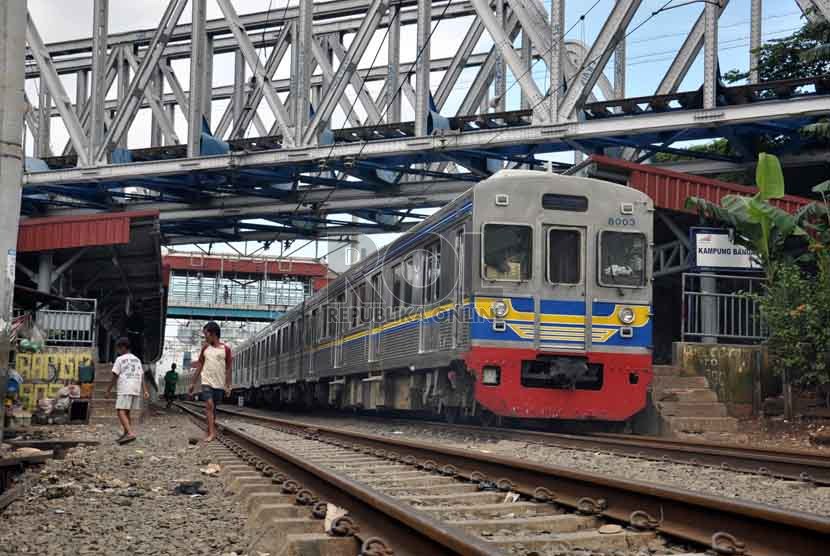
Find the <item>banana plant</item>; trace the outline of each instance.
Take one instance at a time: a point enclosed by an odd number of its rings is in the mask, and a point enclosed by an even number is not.
[[[775,263],[780,257],[786,240],[795,236],[806,236],[806,231],[800,226],[796,217],[770,203],[771,199],[783,198],[785,191],[783,174],[778,157],[765,153],[760,153],[756,170],[756,183],[759,191],[753,196],[729,195],[723,197],[719,205],[698,197],[687,198],[685,205],[687,209],[696,211],[705,219],[718,221],[734,229],[735,242],[753,251],[759,258],[769,280],[773,277]]]

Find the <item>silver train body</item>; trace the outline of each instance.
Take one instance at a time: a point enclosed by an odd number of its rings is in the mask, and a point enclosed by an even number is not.
[[[649,198],[636,190],[604,181],[539,172],[507,170],[479,183],[396,240],[355,266],[236,349],[233,366],[233,391],[249,404],[421,411],[449,416],[468,415],[553,419],[624,421],[644,407],[646,390],[651,378],[651,257],[653,205]]]

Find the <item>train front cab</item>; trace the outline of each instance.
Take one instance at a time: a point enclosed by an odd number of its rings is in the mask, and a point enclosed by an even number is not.
[[[597,180],[518,171],[503,173],[478,185],[475,192],[473,228],[479,236],[471,242],[474,273],[471,319],[471,347],[465,358],[466,366],[476,375],[475,392],[476,403],[498,416],[538,419],[625,421],[645,407],[647,389],[652,377],[650,255],[653,211],[651,199],[632,189]]]

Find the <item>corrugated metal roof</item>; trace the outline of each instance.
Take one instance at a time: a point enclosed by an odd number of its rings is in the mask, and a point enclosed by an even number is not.
[[[133,212],[103,213],[81,216],[33,218],[22,220],[19,227],[18,244],[18,251],[22,253],[27,252],[47,251],[94,246],[125,244],[130,242],[130,224],[132,219],[159,215],[157,211],[137,211]]]
[[[324,264],[306,260],[290,259],[276,260],[272,259],[238,258],[231,256],[212,256],[197,254],[191,255],[172,254],[163,256],[163,264],[176,271],[213,272],[255,274],[263,274],[267,271],[268,276],[301,276],[324,277],[328,275],[328,267]]]
[[[699,197],[718,204],[724,196],[732,194],[751,196],[757,192],[756,188],[668,170],[649,165],[635,163],[594,154],[590,159],[600,167],[618,169],[628,173],[628,185],[645,193],[652,198],[656,207],[683,212],[690,212],[685,207],[686,198]],[[787,195],[780,199],[772,200],[772,203],[782,209],[792,213],[811,201],[809,199],[792,195]]]

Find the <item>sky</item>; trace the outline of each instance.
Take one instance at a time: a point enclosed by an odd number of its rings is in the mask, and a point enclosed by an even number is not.
[[[630,25],[627,40],[627,65],[626,96],[645,96],[653,93],[704,5],[703,0],[644,0]],[[91,36],[93,0],[28,0],[29,11],[44,41],[50,43]],[[746,70],[749,66],[750,0],[732,0],[719,21],[719,59],[722,72],[732,69]],[[599,32],[616,0],[565,0],[566,10],[565,22],[566,40],[580,40],[589,44]],[[167,0],[110,0],[109,33],[141,30],[154,30],[167,5]],[[765,41],[788,35],[802,25],[801,14],[795,0],[764,0],[763,5],[763,37]],[[471,20],[467,18],[435,22],[431,44],[432,52],[451,56],[456,50]],[[282,0],[231,0],[238,14],[271,11],[275,20],[279,19],[287,4]],[[375,34],[360,67],[381,66],[386,65],[386,50],[383,31]],[[143,111],[136,119],[128,139],[129,147],[136,148],[149,146],[149,111]],[[214,87],[233,84],[233,55],[227,54],[215,58],[213,75]],[[445,115],[453,115],[475,75],[475,70],[467,70],[462,75],[443,111]],[[401,62],[414,61],[416,54],[415,25],[402,28]],[[701,52],[679,90],[696,90],[702,82],[702,56]],[[68,137],[56,118],[52,123],[52,151],[60,152]],[[518,109],[520,100],[519,89],[508,69],[507,109]],[[175,61],[174,69],[186,90],[189,77],[188,61]],[[532,73],[544,92],[548,81],[545,64],[537,62]],[[180,139],[187,136],[185,117],[179,111],[176,116],[176,129]],[[208,19],[221,18],[222,14],[215,0],[207,0]],[[277,79],[290,77],[290,52],[277,72]],[[28,80],[27,90],[30,100],[37,105],[38,81]],[[226,106],[225,102],[213,102],[212,121],[217,123]],[[486,32],[474,51],[487,52],[492,44]],[[75,87],[74,76],[61,79],[70,97],[74,96]],[[267,126],[275,120],[264,102],[259,112]],[[396,234],[385,234],[371,238],[380,246],[394,239]],[[410,120],[414,114],[410,106],[404,100],[402,117]],[[314,256],[315,248],[310,246],[297,252],[296,256]],[[435,71],[430,79],[434,91],[443,75]],[[345,119],[340,109],[333,115],[335,127]],[[613,58],[605,69],[606,76],[613,81]],[[190,5],[184,11],[180,24],[190,22]],[[337,245],[321,245],[316,253],[323,254]],[[269,49],[257,51],[263,61],[268,57]],[[374,95],[379,93],[380,82],[368,89]],[[233,252],[229,247],[216,246],[218,252]],[[269,254],[280,255],[280,251],[273,247]],[[359,103],[355,112],[363,116]],[[347,48],[352,37],[347,36],[345,40]],[[298,0],[290,0],[290,6],[296,5]]]

